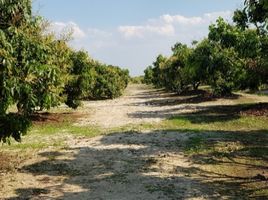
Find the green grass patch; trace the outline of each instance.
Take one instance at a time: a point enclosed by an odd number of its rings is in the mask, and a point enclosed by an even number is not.
[[[167,120],[163,122],[164,127],[173,128],[180,130],[181,129],[190,129],[202,131],[202,130],[219,131],[239,131],[262,130],[268,130],[268,117],[245,116],[237,117],[224,116],[192,115],[183,115],[185,116],[180,116]]]
[[[69,134],[77,136],[82,136],[93,137],[100,134],[101,133],[99,129],[95,127],[83,126],[77,126],[70,123],[60,123],[56,124],[52,124],[38,125],[34,125],[29,133],[29,135],[54,135],[60,133],[64,134]]]
[[[197,136],[193,136],[188,139],[185,145],[185,153],[190,154],[203,152],[209,150],[209,148],[205,144],[205,140],[202,136],[198,135]]]
[[[65,123],[34,125],[26,135],[22,137],[22,141],[23,142],[19,143],[12,139],[10,144],[2,144],[2,150],[18,150],[33,149],[37,150],[44,149],[50,147],[65,147],[65,142],[70,136],[73,137],[81,136],[82,137],[93,137],[104,133],[99,130],[98,128],[85,126],[85,127],[76,126],[67,122],[63,122]]]

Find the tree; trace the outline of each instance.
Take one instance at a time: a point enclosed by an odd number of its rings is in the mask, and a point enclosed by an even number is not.
[[[215,24],[210,25],[208,37],[199,43],[194,41],[191,48],[177,42],[172,49],[173,53],[168,59],[160,55],[154,63],[152,68],[146,68],[147,77],[151,69],[152,71],[152,83],[157,87],[164,87],[169,90],[174,91],[179,93],[188,89],[190,84],[196,90],[201,83],[209,84],[212,87],[214,95],[221,96],[230,95],[233,90],[244,89],[257,90],[263,84],[268,84],[268,28],[268,1],[264,0],[245,0],[245,9],[235,11],[233,19],[236,25],[229,24],[220,17]],[[254,24],[256,28],[252,28]]]
[[[235,11],[234,15],[233,20],[240,28],[245,29],[249,27],[249,24],[254,24],[257,29],[259,33],[264,33],[268,31],[268,2],[265,0],[245,0],[244,5],[245,3],[245,5],[244,9],[240,10],[239,9]]]
[[[173,55],[169,58],[168,63],[169,63],[166,72],[167,75],[166,80],[166,87],[170,90],[179,93],[183,92],[188,89],[189,84],[190,84],[188,68],[188,58],[191,53],[191,49],[187,47],[188,46],[181,43],[176,43],[172,48]]]
[[[268,83],[268,78],[267,80],[268,72],[268,63],[267,50],[268,44],[267,46],[268,36],[268,1],[266,0],[245,0],[245,5],[244,12],[247,14],[248,22],[254,24],[257,28],[257,33],[259,34],[260,38],[261,48],[259,52],[259,61],[257,67],[254,67],[261,76],[261,83],[266,84]]]
[[[7,142],[11,136],[16,140],[20,141],[21,135],[26,133],[31,123],[31,115],[38,111],[47,110],[64,102],[69,106],[76,109],[82,98],[114,98],[120,96],[127,85],[129,78],[128,71],[116,67],[104,65],[91,59],[86,52],[81,51],[75,52],[67,45],[67,41],[63,38],[59,39],[45,31],[46,23],[41,17],[32,15],[31,0],[0,0],[0,104],[0,142]],[[17,105],[17,112],[13,113],[9,113],[8,108],[12,105]]]
[[[197,90],[200,84],[204,83],[208,84],[209,73],[208,72],[211,67],[212,62],[211,57],[213,50],[213,48],[210,43],[208,39],[203,40],[197,44],[196,48],[194,48],[192,52],[189,56],[187,61],[189,67],[188,71],[190,80],[194,90]]]
[[[30,0],[1,0],[0,3],[0,26],[1,30],[6,29],[7,29],[12,26],[17,27],[19,27],[25,23],[26,23],[32,20],[32,10],[31,5],[32,1]]]
[[[212,87],[214,91],[214,94],[222,96],[229,95],[233,90],[237,88],[236,83],[240,81],[236,80],[243,71],[243,66],[244,62],[239,56],[239,54],[235,47],[239,44],[239,41],[241,36],[241,32],[235,27],[231,25],[226,22],[221,18],[219,18],[216,23],[217,24],[212,24],[209,28],[209,33],[208,38],[212,48],[211,60],[211,64],[208,72],[209,74],[209,80]]]
[[[92,95],[92,91],[95,83],[95,73],[93,63],[94,61],[89,57],[87,52],[83,51],[79,51],[77,52],[72,52],[70,59],[71,59],[72,65],[71,63],[72,66],[69,71],[70,78],[68,82],[65,87],[65,93],[67,96],[67,98],[65,102],[68,106],[73,108],[75,109],[81,104],[80,100],[85,97],[91,96]]]
[[[153,64],[153,77],[154,77],[152,81],[155,86],[159,88],[164,87],[165,83],[164,75],[163,70],[164,69],[166,64],[167,58],[162,55],[158,55],[158,57],[157,57],[155,62]]]
[[[1,12],[0,29],[0,91],[1,95],[0,100],[0,141],[6,142],[10,136],[19,141],[20,136],[26,132],[30,125],[29,116],[37,110],[47,109],[60,103],[61,95],[64,85],[63,81],[66,74],[68,52],[68,48],[64,41],[57,41],[52,34],[44,34],[43,29],[43,20],[39,17],[32,16],[31,11],[31,1],[27,0],[20,1],[2,0],[0,3]],[[13,104],[17,104],[18,113],[10,113],[6,110]]]
[[[129,71],[127,70],[123,70],[118,67],[112,66],[108,66],[101,64],[102,65],[98,65],[95,67],[96,73],[96,78],[95,85],[94,85],[92,98],[95,99],[113,99],[118,97],[121,96],[124,90],[127,86],[129,79]]]
[[[144,72],[145,76],[144,74],[144,80],[145,84],[152,84],[153,82],[154,75],[153,72],[153,67],[152,66],[148,66],[145,70]]]
[[[189,84],[190,84],[189,80],[189,76],[187,62],[189,56],[192,50],[185,45],[180,43],[176,43],[172,48],[173,54],[171,57],[167,58],[162,55],[159,55],[156,60],[153,64],[153,66],[149,66],[145,71],[145,82],[148,84],[152,83],[155,86],[159,88],[163,87],[168,90],[173,92],[180,93],[188,89]]]
[[[267,84],[268,68],[267,48],[268,28],[268,2],[264,0],[245,0],[245,5],[244,9],[236,11],[233,19],[236,24],[236,26],[244,31],[241,40],[241,44],[238,49],[239,52],[243,51],[242,55],[241,53],[242,58],[246,59],[246,64],[248,72],[247,80],[245,81],[247,84],[243,84],[242,88],[250,87],[248,88],[256,90],[262,84]],[[256,30],[249,28],[253,24],[256,28]]]
[[[103,99],[112,99],[118,97],[122,94],[124,89],[127,87],[129,79],[129,74],[128,70],[123,70],[118,67],[113,66],[109,65],[109,66],[96,61],[89,57],[88,53],[84,51],[72,52],[71,58],[72,64],[69,72],[70,76],[68,83],[65,87],[65,94],[67,95],[66,104],[71,107],[75,109],[79,106],[82,99],[96,99],[94,100]]]

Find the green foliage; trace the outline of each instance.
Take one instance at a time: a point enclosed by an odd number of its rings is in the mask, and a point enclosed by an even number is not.
[[[144,83],[148,84],[152,84],[153,83],[154,75],[153,68],[154,67],[150,66],[146,68],[144,72],[145,76],[144,74]]]
[[[172,49],[173,53],[173,55],[169,58],[168,63],[166,80],[167,88],[168,89],[175,92],[179,93],[183,92],[188,89],[188,86],[190,82],[189,76],[188,65],[188,58],[191,53],[192,50],[186,45],[180,44],[182,43],[176,43]]]
[[[1,13],[0,28],[0,86],[1,100],[0,104],[1,128],[1,132],[0,141],[6,142],[10,135],[19,141],[20,135],[25,133],[30,124],[28,116],[37,109],[47,109],[58,104],[61,84],[60,78],[65,70],[59,64],[57,60],[58,55],[56,42],[53,35],[43,35],[43,19],[31,16],[31,1],[27,0],[21,1],[14,1],[4,0],[0,2]],[[7,110],[12,104],[17,104],[18,114],[8,114]]]
[[[209,27],[209,33],[207,38],[199,42],[194,41],[191,48],[178,42],[172,49],[173,53],[168,59],[160,55],[154,63],[152,67],[148,67],[145,71],[145,83],[152,83],[157,87],[163,87],[168,90],[180,93],[190,88],[197,89],[199,85],[203,83],[211,86],[213,90],[213,95],[220,96],[230,95],[233,90],[242,89],[246,89],[255,90],[259,89],[262,84],[267,84],[268,70],[268,61],[267,57],[268,41],[268,36],[265,30],[265,24],[267,24],[267,16],[265,20],[254,11],[252,2],[255,2],[256,10],[260,9],[264,16],[267,14],[266,9],[266,3],[263,1],[247,1],[246,8],[242,11],[236,10],[234,16],[235,26],[228,23],[221,18],[218,19],[217,22]],[[249,28],[254,21],[257,29]]]
[[[239,9],[235,11],[234,15],[233,20],[239,28],[241,28],[244,30],[249,27],[250,24],[252,24],[256,27],[258,32],[262,34],[267,34],[268,28],[268,2],[265,0],[245,0],[245,5],[244,9],[240,10]]]
[[[30,120],[25,117],[21,115],[11,114],[6,114],[8,115],[0,116],[0,142],[5,142],[3,143],[9,142],[9,138],[11,137],[15,139],[16,141],[20,141],[21,139],[21,135],[26,134],[27,131],[31,124]]]
[[[77,52],[73,52],[71,56],[72,66],[69,71],[70,77],[68,83],[65,87],[65,93],[67,94],[67,98],[65,102],[68,106],[73,108],[76,109],[81,104],[80,100],[81,98],[89,93],[89,91],[92,91],[93,85],[92,87],[93,77],[92,70],[93,66],[92,66],[91,62],[93,62],[89,57],[87,53],[88,52],[81,51]]]
[[[208,84],[209,70],[211,67],[212,62],[211,59],[212,59],[211,55],[213,51],[213,48],[210,43],[209,40],[205,39],[199,43],[197,43],[197,45],[189,56],[188,59],[188,68],[189,78],[193,87],[193,89],[197,90],[199,85],[202,83]]]
[[[153,76],[152,83],[157,87],[164,87],[165,79],[164,75],[163,70],[165,67],[165,63],[166,65],[167,58],[162,55],[159,55],[156,60],[153,64]]]
[[[137,77],[132,77],[130,78],[130,82],[134,84],[140,84],[144,83],[144,76],[135,76]]]
[[[80,99],[86,97],[93,97],[95,91],[92,90],[98,89],[95,95],[99,98],[115,98],[122,94],[123,89],[127,86],[128,80],[128,72],[114,67],[105,67],[89,58],[86,52],[73,52],[64,39],[58,39],[52,34],[47,33],[46,29],[46,23],[41,17],[32,15],[31,0],[0,0],[0,103],[0,142],[7,142],[10,137],[14,137],[19,142],[20,136],[26,132],[30,125],[30,116],[35,112],[57,106],[64,101],[71,107],[77,108]],[[7,109],[13,105],[17,105],[17,113],[9,114]],[[98,68],[106,68],[101,72]]]
[[[128,70],[121,70],[120,68],[112,66],[99,65],[95,67],[96,73],[95,83],[93,89],[91,98],[96,99],[113,99],[117,97],[121,96],[124,90],[127,86],[129,79],[129,74]]]
[[[110,66],[105,65],[95,61],[89,57],[87,52],[81,51],[73,52],[71,57],[72,65],[70,69],[70,78],[67,85],[65,87],[65,94],[67,95],[66,104],[71,107],[76,109],[81,103],[80,102],[81,99],[112,99],[121,96],[124,90],[127,86],[129,79],[129,74],[128,70],[123,70],[118,67]]]
[[[266,32],[268,31],[267,27],[268,29],[268,4],[267,0],[245,0],[245,6],[244,10],[247,14],[247,17],[249,22],[254,24],[260,31],[264,31]]]
[[[7,28],[11,26],[15,26],[17,27],[32,19],[31,6],[32,1],[30,0],[0,0],[0,28],[3,29]]]
[[[153,67],[149,66],[145,71],[145,75],[144,79],[145,83],[149,84],[153,84],[157,87],[164,87],[168,90],[180,93],[188,89],[188,86],[191,81],[190,78],[188,63],[188,58],[192,51],[192,49],[180,43],[178,43],[172,48],[173,54],[171,57],[167,58],[161,55],[158,56],[156,60],[153,64]]]
[[[248,18],[247,14],[245,10],[236,10],[234,13],[233,20],[237,25],[239,27],[244,30],[247,28],[248,28]]]

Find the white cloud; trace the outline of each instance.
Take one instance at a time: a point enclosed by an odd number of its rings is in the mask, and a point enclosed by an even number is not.
[[[218,12],[206,13],[205,12],[204,17],[207,22],[213,22],[220,16],[225,19],[230,20],[232,18],[233,12],[231,11],[220,11],[222,12]]]
[[[123,34],[125,38],[130,38],[134,37],[143,38],[146,33],[155,33],[159,35],[166,36],[170,36],[174,35],[175,31],[173,26],[169,24],[165,24],[161,25],[155,25],[137,26],[120,26],[118,29],[119,32]]]
[[[210,23],[214,22],[220,16],[226,19],[231,19],[232,11],[224,11],[222,12],[216,12],[203,14],[202,16],[187,17],[182,15],[171,15],[167,14],[163,15],[156,19],[151,19],[144,23],[144,25],[133,26],[119,26],[118,30],[124,37],[128,39],[135,38],[145,38],[146,36],[154,34],[160,36],[170,37],[183,34],[188,34],[192,35],[199,30],[196,29],[201,26],[207,28]]]
[[[187,17],[180,15],[176,15],[172,16],[168,14],[164,15],[159,18],[164,21],[166,23],[172,24],[176,23],[186,25],[194,25],[202,23],[202,19],[203,20],[201,17]]]
[[[72,33],[73,40],[74,39],[82,39],[86,37],[86,33],[75,23],[71,21],[66,23],[62,22],[53,22],[51,25],[50,30],[58,36],[68,33]]]
[[[158,54],[171,55],[171,46],[178,42],[189,44],[194,40],[199,40],[207,36],[208,32],[208,26],[216,20],[220,16],[230,21],[232,15],[232,11],[224,11],[222,12],[218,12],[206,13],[199,16],[187,16],[166,14],[153,19],[149,19],[136,25],[131,24],[124,26],[120,26],[109,29],[99,29],[92,27],[85,29],[80,28],[76,23],[70,21],[66,23],[60,22],[53,23],[51,30],[58,34],[73,30],[74,40],[69,43],[76,49],[85,48],[94,58],[106,63],[122,66],[128,66],[132,75],[141,75],[145,67],[151,64]]]
[[[112,36],[112,34],[113,33],[102,30],[94,28],[88,28],[87,31],[87,35],[92,38],[108,38]]]
[[[145,29],[145,27],[139,26],[120,26],[118,29],[119,32],[123,34],[126,38],[137,37],[142,37],[143,33],[142,33]]]

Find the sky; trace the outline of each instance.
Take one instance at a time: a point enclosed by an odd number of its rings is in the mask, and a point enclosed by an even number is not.
[[[118,66],[129,69],[132,76],[142,75],[145,68],[153,63],[153,62],[160,53],[167,56],[171,55],[171,47],[177,42],[184,43],[190,45],[193,40],[199,40],[207,36],[208,32],[208,28],[211,23],[215,23],[216,19],[220,16],[231,22],[233,12],[235,9],[243,7],[243,0],[34,0],[33,7],[35,13],[42,16],[51,23],[50,30],[59,35],[72,30],[73,36],[70,45],[74,48],[78,50],[82,49],[88,51],[91,57],[104,63]]]

